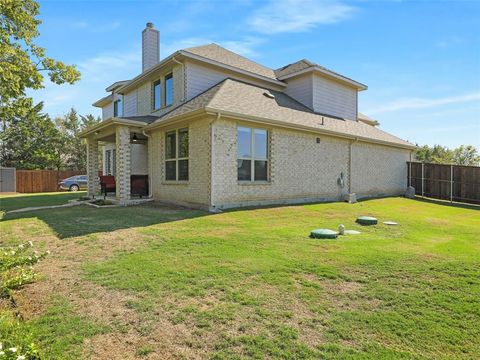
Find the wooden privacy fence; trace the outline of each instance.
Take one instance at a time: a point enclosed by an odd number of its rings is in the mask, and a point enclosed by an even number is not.
[[[84,171],[67,171],[45,170],[16,170],[16,191],[20,193],[52,192],[59,191],[58,184],[60,180],[76,175],[83,175],[87,173]]]
[[[448,165],[414,162],[408,162],[408,185],[414,187],[416,195],[452,201],[469,203],[480,204],[480,167],[471,166]]]

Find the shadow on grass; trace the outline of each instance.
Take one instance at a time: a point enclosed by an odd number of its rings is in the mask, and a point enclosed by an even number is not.
[[[58,205],[66,204],[69,200],[76,199],[86,195],[86,192],[80,192],[46,193],[37,194],[39,193],[31,194],[12,195],[4,196],[0,196],[0,211],[9,211],[29,207],[45,206]]]
[[[447,200],[443,200],[430,198],[424,198],[417,196],[416,196],[414,200],[421,202],[452,207],[473,210],[480,210],[480,205],[455,202],[451,202]]]
[[[95,208],[85,205],[54,209],[39,210],[30,212],[7,214],[1,222],[6,222],[18,219],[36,218],[42,221],[46,224],[54,231],[55,235],[62,239],[71,237],[82,236],[95,233],[115,231],[121,229],[141,227],[210,215],[210,213],[204,211],[162,206],[143,205],[139,206],[110,208]]]

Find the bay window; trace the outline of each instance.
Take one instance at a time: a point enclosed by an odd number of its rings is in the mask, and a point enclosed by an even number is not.
[[[268,181],[268,131],[264,129],[260,129],[244,127],[238,127],[237,132],[237,158],[238,180],[241,181]]]
[[[189,180],[189,166],[188,162],[189,152],[189,140],[188,127],[167,132],[165,139],[165,180],[170,181],[185,181]]]

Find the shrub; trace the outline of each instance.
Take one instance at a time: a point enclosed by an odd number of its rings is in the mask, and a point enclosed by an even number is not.
[[[31,241],[30,241],[15,247],[0,247],[0,298],[10,298],[12,291],[21,287],[26,284],[33,282],[37,276],[32,267],[35,264],[44,258],[48,252],[40,254],[35,251],[29,251],[33,245]]]

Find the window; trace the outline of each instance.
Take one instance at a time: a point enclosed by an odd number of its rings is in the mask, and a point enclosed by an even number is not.
[[[162,81],[158,80],[153,83],[153,110],[156,110],[160,109],[161,105],[161,82]]]
[[[168,106],[173,104],[173,78],[172,74],[169,74],[165,76],[165,82],[164,80],[165,86],[165,106]]]
[[[114,117],[122,117],[123,115],[123,96],[119,95],[118,99],[114,102]]]
[[[116,171],[116,151],[117,150],[114,149],[110,150],[106,150],[105,153],[105,174],[108,175],[114,175],[115,177]]]
[[[189,166],[188,162],[189,150],[189,139],[188,128],[171,131],[166,133],[165,152],[165,180],[170,181],[185,181],[189,180]]]
[[[264,129],[256,129],[244,127],[238,127],[237,132],[237,157],[238,179],[240,181],[268,181],[268,132]]]

